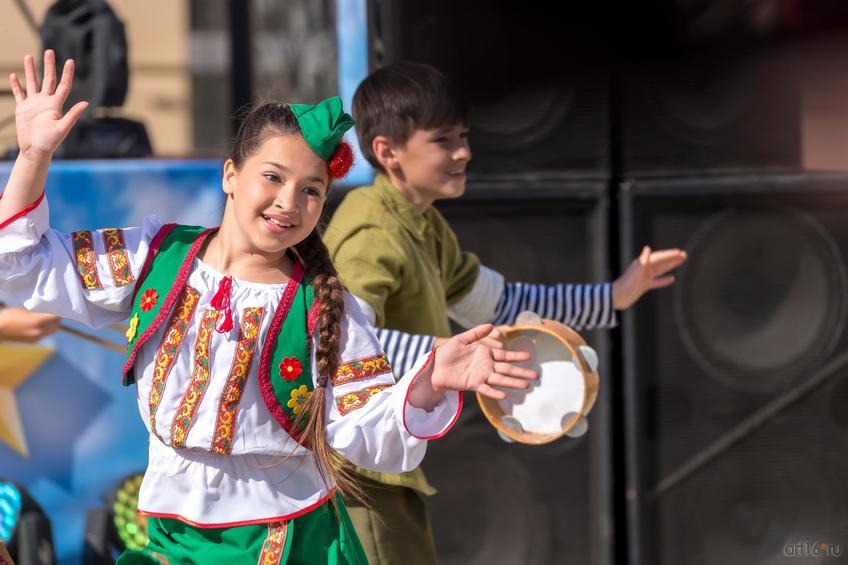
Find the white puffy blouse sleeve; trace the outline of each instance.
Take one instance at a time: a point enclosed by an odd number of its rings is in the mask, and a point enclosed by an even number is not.
[[[330,445],[352,463],[364,468],[382,472],[397,473],[413,470],[419,465],[425,454],[427,441],[441,437],[454,425],[461,411],[462,399],[460,392],[449,391],[434,409],[429,412],[410,405],[407,399],[410,387],[417,377],[432,369],[435,352],[422,356],[406,374],[395,384],[391,367],[370,324],[352,296],[345,293],[345,315],[341,324],[340,361],[339,369],[328,384],[326,393],[327,435]],[[316,363],[313,357],[313,378],[317,381]],[[313,351],[317,350],[317,330],[313,345]]]
[[[132,297],[152,239],[162,226],[156,217],[148,217],[141,228],[86,230],[66,234],[50,229],[48,203],[43,195],[36,203],[0,224],[0,290],[13,297],[29,310],[50,313],[96,327],[125,320],[130,312]]]

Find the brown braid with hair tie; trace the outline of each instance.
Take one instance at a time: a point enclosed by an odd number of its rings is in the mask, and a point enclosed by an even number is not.
[[[294,247],[306,268],[305,279],[312,284],[315,301],[319,303],[318,344],[315,357],[318,371],[317,385],[310,395],[303,410],[295,422],[311,441],[310,448],[322,464],[319,468],[324,482],[329,483],[324,473],[325,468],[335,481],[342,494],[363,504],[367,504],[364,493],[352,472],[352,467],[327,443],[325,429],[325,416],[326,390],[329,378],[338,370],[340,342],[340,324],[345,311],[344,288],[333,265],[317,226],[308,237]]]
[[[327,443],[325,416],[326,393],[328,381],[338,368],[340,343],[340,325],[344,311],[344,289],[334,268],[317,226],[307,238],[294,247],[306,270],[306,278],[313,286],[315,300],[320,304],[318,322],[320,328],[316,353],[317,368],[319,376],[317,386],[309,396],[304,408],[295,420],[295,425],[304,432],[307,444],[314,454],[323,480],[328,489],[332,479],[344,495],[367,505],[364,494],[351,472],[351,466]],[[252,110],[244,119],[234,140],[230,156],[239,170],[247,159],[253,155],[267,138],[276,135],[302,135],[296,118],[288,104],[266,103]],[[328,172],[338,174],[346,172],[350,167],[351,161],[346,154],[349,148],[336,151],[331,168],[328,162]],[[335,505],[335,498],[330,499]]]

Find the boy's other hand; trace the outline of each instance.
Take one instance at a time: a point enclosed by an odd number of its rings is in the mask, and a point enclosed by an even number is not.
[[[30,312],[23,308],[6,308],[0,312],[0,341],[7,340],[29,343],[33,343],[59,330],[61,318],[53,315]]]
[[[668,273],[683,264],[687,258],[686,252],[680,249],[666,249],[653,252],[649,246],[645,246],[639,256],[633,261],[622,275],[613,282],[612,293],[613,305],[616,310],[625,310],[637,301],[642,295],[651,290],[670,286],[675,280],[674,276]]]

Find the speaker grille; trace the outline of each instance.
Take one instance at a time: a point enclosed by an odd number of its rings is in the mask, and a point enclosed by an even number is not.
[[[747,209],[729,208],[704,220],[685,244],[693,257],[674,289],[675,316],[689,354],[710,375],[730,387],[748,391],[783,389],[831,354],[844,330],[845,304],[848,282],[837,242],[816,218],[793,207],[779,208],[766,205]]]
[[[689,54],[683,57],[626,67],[622,83],[622,144],[623,168],[627,174],[644,176],[673,173],[677,171],[731,172],[737,170],[791,169],[800,166],[801,127],[799,77],[790,57],[781,49],[772,47],[755,51],[736,49],[732,52]]]
[[[587,332],[584,336],[598,351],[601,360],[602,390],[590,417],[590,432],[578,439],[567,438],[541,447],[504,443],[481,413],[474,396],[468,393],[460,422],[447,436],[430,444],[423,466],[439,494],[427,500],[440,564],[546,565],[552,563],[609,564],[612,534],[609,501],[608,403],[609,371],[607,346],[603,334]],[[457,234],[463,249],[477,253],[484,265],[498,270],[510,281],[547,283],[568,282],[602,282],[605,273],[605,183],[555,181],[470,183],[464,198],[437,204]]]
[[[607,178],[610,158],[609,121],[609,74],[604,66],[596,63],[604,57],[610,43],[598,32],[609,27],[601,15],[602,10],[591,3],[555,4],[546,7],[544,17],[517,2],[493,2],[486,0],[424,0],[413,2],[369,1],[372,63],[389,63],[404,59],[430,64],[445,72],[467,95],[470,108],[470,139],[474,156],[469,169],[476,174],[497,176],[506,174],[568,172],[578,177]]]
[[[848,438],[838,402],[848,396],[848,333],[844,330],[848,231],[844,218],[848,203],[848,177],[840,175],[777,175],[760,177],[699,178],[640,181],[626,188],[622,204],[625,221],[623,257],[647,241],[655,247],[684,247],[691,255],[672,292],[650,294],[639,303],[625,325],[628,427],[633,431],[628,449],[629,482],[638,494],[632,500],[631,557],[633,564],[767,564],[784,562],[784,546],[802,543],[843,543],[848,526],[848,500],[842,478],[848,470]]]

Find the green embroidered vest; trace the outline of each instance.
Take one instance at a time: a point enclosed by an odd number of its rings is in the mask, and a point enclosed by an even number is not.
[[[261,394],[270,412],[282,427],[298,442],[303,443],[300,430],[294,428],[293,422],[313,387],[310,357],[310,339],[314,327],[313,292],[310,284],[302,284],[303,266],[295,260],[295,268],[272,318],[259,358],[258,378]],[[147,259],[140,274],[132,304],[126,361],[123,368],[123,385],[135,383],[134,365],[139,349],[171,318],[178,319],[180,304],[176,303],[183,294],[194,259],[203,243],[217,228],[208,229],[199,227],[169,224],[162,227],[151,241]],[[171,323],[168,331],[180,331],[177,324]]]

